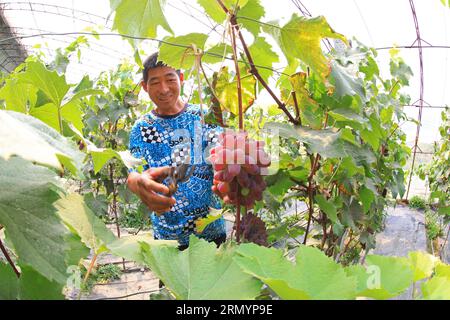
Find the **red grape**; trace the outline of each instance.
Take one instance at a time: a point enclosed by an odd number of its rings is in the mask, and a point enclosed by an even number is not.
[[[267,174],[270,163],[270,158],[263,148],[265,142],[252,140],[245,131],[235,132],[228,129],[219,135],[219,144],[211,150],[210,160],[215,171],[212,190],[222,197],[225,203],[236,205],[240,204],[249,208],[253,207],[255,201],[262,199],[262,192],[267,187],[262,175]]]

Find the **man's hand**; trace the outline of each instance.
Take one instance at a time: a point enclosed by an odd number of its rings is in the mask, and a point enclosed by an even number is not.
[[[147,207],[159,215],[170,210],[172,206],[176,203],[176,200],[172,197],[165,196],[157,193],[169,194],[169,189],[170,188],[156,181],[162,181],[167,176],[169,167],[161,167],[157,168],[151,168],[145,171],[141,174],[134,172],[130,173],[127,180],[128,187],[133,193],[137,194]]]

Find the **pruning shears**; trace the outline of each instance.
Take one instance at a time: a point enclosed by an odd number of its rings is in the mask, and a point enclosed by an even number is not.
[[[169,197],[176,193],[178,186],[178,182],[184,182],[190,179],[195,169],[195,165],[183,164],[173,167],[167,167],[167,168],[159,182],[162,182],[167,176],[168,183],[169,193],[168,195]]]

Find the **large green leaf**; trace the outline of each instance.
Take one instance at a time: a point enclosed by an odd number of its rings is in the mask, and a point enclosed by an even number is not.
[[[422,293],[424,299],[429,300],[450,300],[450,278],[444,277],[436,276],[421,285]]]
[[[58,108],[53,103],[49,102],[39,106],[40,107],[35,107],[31,108],[29,114],[35,118],[40,120],[46,124],[47,125],[59,132],[60,130],[60,125],[58,117]]]
[[[210,17],[216,22],[220,24],[226,19],[226,13],[222,8],[217,1],[205,0],[197,0],[198,4],[203,7],[203,8],[208,15]],[[248,2],[254,3],[256,1],[248,0],[223,0],[224,5],[227,9],[232,10],[235,8],[235,4],[238,3],[239,7],[245,7]],[[254,15],[257,13],[253,13]]]
[[[33,86],[29,84],[21,82],[16,79],[6,79],[4,84],[0,91],[0,99],[5,100],[6,109],[19,112],[26,113],[29,109],[32,105],[33,107],[36,102],[37,96],[37,89]]]
[[[338,122],[342,122],[347,125],[349,125],[352,127],[356,129],[360,129],[364,127],[364,124],[368,122],[367,119],[350,109],[344,108],[339,108],[337,109],[331,110],[329,111],[329,115],[333,117],[334,120]]]
[[[450,280],[450,265],[448,265],[441,263],[437,263],[436,267],[435,268],[435,276],[439,276],[446,277]]]
[[[315,248],[304,246],[299,247],[296,257],[296,263],[292,264],[283,257],[283,251],[271,248],[260,247],[254,244],[244,244],[239,247],[237,253],[241,256],[236,256],[234,259],[244,271],[260,279],[279,295],[283,299],[354,299],[356,291],[356,279],[353,277],[348,277],[342,267],[319,250]]]
[[[155,240],[152,235],[148,234],[141,234],[143,235],[126,236],[116,240],[106,245],[111,252],[111,253],[117,256],[134,261],[141,264],[145,263],[143,252],[141,247],[141,243],[148,243],[152,247],[162,246],[178,248],[178,242],[175,240]]]
[[[170,33],[173,33],[165,17],[163,10],[167,0],[142,0],[138,1],[134,0],[110,0],[110,4],[111,8],[115,13],[113,28],[117,30],[122,34],[137,37],[145,37],[156,38],[157,34],[157,27],[160,26]],[[136,46],[139,40],[130,40],[130,42]]]
[[[290,92],[295,92],[297,103],[302,121],[302,125],[306,125],[311,127],[313,129],[321,129],[323,120],[322,119],[323,112],[320,108],[318,103],[311,98],[306,88],[306,84],[307,78],[306,73],[299,72],[289,76],[289,80],[291,87],[290,89],[283,88],[281,92],[283,100],[285,101],[285,103],[291,106],[295,106],[295,101],[293,96]]]
[[[412,284],[414,274],[410,262],[405,258],[393,257],[374,255],[370,255],[366,257],[367,267],[359,266],[354,266],[346,268],[346,272],[350,275],[356,276],[358,280],[358,296],[370,297],[377,299],[388,299],[397,296],[403,292]]]
[[[0,300],[15,300],[18,295],[18,287],[19,281],[11,266],[0,261]]]
[[[160,47],[159,52],[158,59],[164,62],[168,65],[176,69],[185,69],[190,70],[193,65],[195,61],[195,52],[192,46],[194,45],[197,49],[203,50],[206,41],[208,37],[206,34],[196,33],[191,33],[186,35],[175,37],[166,37]]]
[[[51,281],[55,280],[59,283],[65,283],[67,276],[67,267],[71,264],[77,263],[82,256],[74,256],[72,251],[80,249],[72,246],[76,244],[70,241],[73,236],[60,220],[53,205],[59,197],[56,191],[56,181],[55,174],[47,168],[34,165],[27,161],[17,157],[13,157],[7,161],[0,158],[0,224],[4,226],[6,234],[22,264],[31,266],[38,272]]]
[[[334,32],[324,17],[307,18],[298,16],[294,14],[289,22],[281,28],[275,25],[266,24],[262,27],[264,31],[272,35],[277,42],[286,57],[289,65],[295,60],[299,59],[311,67],[311,68],[324,82],[331,72],[329,63],[322,51],[320,41],[324,38],[333,38],[340,39],[346,43],[348,42],[343,35]]]
[[[0,157],[7,159],[14,155],[20,156],[25,159],[62,170],[62,164],[74,174],[79,174],[84,156],[76,147],[74,143],[63,137],[56,131],[40,121],[30,116],[16,112],[0,110],[0,140]]]
[[[88,207],[84,202],[83,198],[84,197],[76,193],[72,193],[56,201],[54,205],[58,210],[58,214],[64,222],[72,231],[80,236],[82,241],[97,254],[107,251],[107,244],[115,240],[115,236],[106,226]]]
[[[434,268],[438,260],[435,256],[424,252],[416,251],[408,254],[409,259],[414,272],[414,281],[418,281],[431,276],[434,270]]]
[[[225,43],[220,43],[205,51],[205,53],[202,57],[202,62],[205,63],[218,63],[224,61],[225,58],[233,53],[231,46]]]
[[[335,88],[334,91],[337,96],[340,97],[347,95],[353,96],[354,95],[358,95],[361,97],[362,101],[366,101],[365,93],[363,84],[362,80],[350,73],[349,69],[342,66],[334,60],[331,64],[331,76],[333,80],[333,84]]]
[[[232,259],[235,254],[235,248],[231,246],[223,246],[217,251],[216,245],[191,235],[189,248],[180,252],[177,248],[166,246],[153,246],[146,243],[142,243],[144,261],[165,284],[170,289],[177,299],[193,299],[197,300],[210,299],[253,299],[259,294],[261,287],[261,283],[242,271],[236,263]]]
[[[250,53],[254,62],[257,67],[258,71],[267,84],[270,76],[272,76],[273,72],[272,70],[273,64],[279,62],[279,58],[277,54],[273,50],[272,46],[262,37],[257,37],[254,42],[249,48]]]
[[[102,95],[104,91],[92,89],[86,89],[77,92],[70,97],[65,99],[61,108],[61,114],[62,118],[71,123],[80,131],[85,127],[82,120],[83,116],[81,100],[84,96],[85,97],[92,95]]]
[[[360,199],[363,205],[364,214],[365,212],[366,214],[369,210],[372,203],[375,199],[375,195],[373,191],[369,189],[364,186],[362,186],[359,191],[359,193]]]
[[[63,285],[54,281],[50,281],[35,270],[28,266],[21,265],[21,275],[19,283],[20,292],[18,297],[22,300],[63,300],[64,296],[62,293]]]
[[[27,62],[27,67],[26,71],[17,75],[17,78],[25,83],[30,84],[39,89],[58,107],[61,106],[64,97],[68,91],[70,87],[66,82],[65,76],[58,75],[56,71],[49,71],[41,62],[33,61]]]
[[[244,6],[242,1],[239,2],[242,7],[237,13],[238,19],[238,24],[246,29],[252,33],[255,38],[257,38],[261,28],[261,24],[259,22],[261,18],[265,16],[265,8],[261,5],[260,0],[249,0]]]
[[[370,164],[377,160],[372,151],[363,145],[357,146],[340,138],[341,132],[331,129],[315,130],[306,128],[299,126],[294,126],[291,124],[271,122],[266,122],[263,128],[270,130],[274,133],[278,133],[280,136],[288,138],[294,138],[306,144],[308,152],[313,153],[318,153],[325,158],[338,158],[350,156],[358,166],[364,163]]]
[[[317,195],[316,194],[315,199],[318,204],[320,208],[333,223],[339,222],[338,221],[338,220],[336,208],[335,204],[331,201],[329,201],[322,195]]]
[[[108,161],[114,158],[121,160],[127,168],[134,168],[139,165],[143,165],[143,161],[139,159],[133,157],[129,151],[116,151],[112,149],[106,148],[98,148],[90,142],[88,142],[88,151],[92,158],[94,165],[94,172],[98,173]]]
[[[216,94],[222,107],[235,115],[239,114],[238,92],[237,87],[237,77],[232,78],[228,71],[228,67],[223,67],[218,74],[215,88]],[[242,105],[243,113],[253,104],[256,97],[255,92],[256,80],[253,75],[244,73],[241,71]]]

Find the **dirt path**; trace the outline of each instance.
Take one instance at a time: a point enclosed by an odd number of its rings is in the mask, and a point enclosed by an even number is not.
[[[380,255],[393,256],[407,256],[410,251],[416,251],[418,250],[427,252],[427,243],[425,225],[425,218],[423,213],[419,211],[411,209],[405,206],[399,205],[394,208],[388,208],[387,214],[385,222],[385,230],[376,236],[376,247],[371,253]],[[394,300],[408,300],[412,299],[412,286],[406,292]]]

